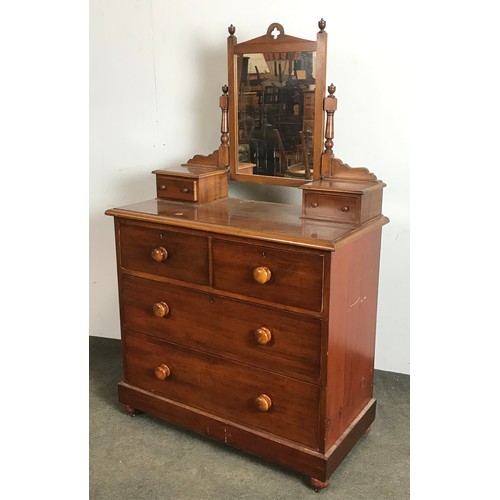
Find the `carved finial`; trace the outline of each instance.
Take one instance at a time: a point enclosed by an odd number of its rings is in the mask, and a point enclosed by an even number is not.
[[[322,17],[321,19],[318,23],[318,27],[319,27],[321,32],[323,32],[326,26],[326,22]]]
[[[336,86],[333,83],[328,86],[329,97],[333,97],[336,90]]]
[[[222,87],[222,91],[225,96],[226,94],[227,96],[228,92],[229,89],[227,85],[223,85]]]
[[[236,29],[232,24],[228,27],[228,31],[231,37],[232,36],[233,36],[236,30]]]

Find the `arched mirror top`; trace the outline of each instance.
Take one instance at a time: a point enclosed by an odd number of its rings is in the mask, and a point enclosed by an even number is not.
[[[264,35],[238,44],[235,34],[236,30],[232,25],[228,28],[229,136],[229,159],[231,179],[239,181],[283,185],[301,185],[312,180],[320,180],[320,166],[324,135],[323,99],[325,95],[327,34],[324,30],[326,23],[322,19],[318,24],[320,29],[315,41],[308,40],[288,35],[280,23],[272,23]]]

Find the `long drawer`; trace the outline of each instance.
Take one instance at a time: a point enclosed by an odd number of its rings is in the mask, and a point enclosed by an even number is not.
[[[321,254],[287,250],[265,246],[214,239],[213,248],[214,287],[218,289],[258,298],[277,303],[321,312],[322,306],[322,294],[324,258]]]
[[[320,374],[321,320],[303,315],[283,312],[279,310],[227,298],[214,294],[196,291],[183,287],[123,275],[121,282],[122,323],[125,328],[155,336],[164,340],[226,357],[305,380],[318,382]]]
[[[120,223],[120,248],[121,266],[126,269],[180,280],[191,283],[208,285],[209,281],[209,260],[208,241],[206,237],[176,230],[172,231],[164,228],[149,227],[136,224]]]
[[[318,449],[319,404],[320,390],[318,386],[296,380],[214,356],[187,349],[179,348],[162,341],[141,335],[124,332],[125,379],[127,383],[199,409],[207,411],[225,419],[283,437],[314,449]]]

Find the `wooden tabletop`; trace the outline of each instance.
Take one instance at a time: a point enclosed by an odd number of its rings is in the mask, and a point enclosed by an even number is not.
[[[329,250],[333,250],[348,241],[389,222],[388,218],[382,215],[358,227],[354,225],[301,219],[301,206],[230,198],[225,198],[208,203],[201,204],[181,202],[159,199],[154,199],[122,207],[107,210],[105,214],[121,218],[153,222],[158,222],[176,226],[271,241]]]

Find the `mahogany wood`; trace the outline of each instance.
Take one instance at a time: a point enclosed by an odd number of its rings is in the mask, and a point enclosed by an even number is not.
[[[303,193],[302,213],[304,218],[350,223],[358,226],[376,217],[381,215],[382,201],[382,192],[385,185],[382,181],[370,182],[331,180],[322,180],[301,186]]]
[[[165,170],[157,170],[152,173],[156,175],[157,191],[158,198],[163,198],[175,200],[203,203],[226,197],[228,192],[227,175],[224,169],[205,167],[198,165],[186,165],[178,169],[169,171]]]
[[[288,52],[316,52],[316,79],[314,95],[313,150],[312,180],[319,180],[321,173],[321,160],[324,125],[324,115],[322,107],[323,96],[326,79],[326,67],[327,35],[324,29],[326,23],[322,19],[318,24],[320,28],[315,42],[285,34],[283,26],[278,23],[272,23],[264,35],[238,44],[233,24],[228,28],[229,34],[227,45],[228,61],[229,105],[229,134],[231,146],[229,154],[230,170],[231,179],[246,182],[293,186],[298,186],[306,180],[300,179],[241,174],[238,170],[238,98],[239,85],[237,73],[237,56],[250,53],[263,53],[267,54],[275,52],[281,53]],[[275,39],[271,33],[276,27],[280,33]]]
[[[274,302],[320,311],[322,306],[322,289],[324,258],[318,254],[308,255],[298,252],[282,251],[259,245],[254,245],[250,243],[240,243],[218,240],[214,240],[213,244],[214,274],[214,286],[221,290],[244,293],[245,295],[261,297]],[[270,268],[270,279],[263,285],[255,280],[254,269],[259,266]]]
[[[126,331],[123,339],[125,350],[125,381],[132,385],[180,402],[188,402],[191,407],[201,409],[223,418],[233,420],[247,426],[266,431],[312,448],[316,448],[318,441],[318,413],[320,390],[317,386],[265,371],[219,357],[179,347],[154,338]],[[171,372],[167,383],[155,377],[154,368],[163,364],[167,365]],[[255,400],[262,394],[266,394],[272,401],[268,409],[264,410],[265,403],[257,410]]]
[[[262,430],[249,427],[238,423],[233,420],[227,420],[207,412],[130,385],[121,381],[118,385],[119,400],[123,403],[133,402],[140,410],[164,419],[174,424],[180,425],[204,435],[287,467],[305,475],[326,482],[373,421],[375,417],[376,402],[372,399],[331,448],[324,454]]]
[[[173,231],[164,227],[155,229],[134,224],[120,224],[120,261],[121,267],[136,271],[141,271],[195,283],[208,284],[208,239],[203,236],[199,236],[187,233]],[[165,247],[168,254],[168,259],[158,262],[151,258],[151,252],[159,246]]]
[[[376,402],[373,398],[373,370],[381,228],[389,220],[381,214],[383,183],[366,169],[349,167],[333,155],[334,113],[338,105],[333,84],[329,88],[329,96],[324,99],[327,36],[323,19],[315,42],[285,35],[283,26],[273,22],[264,36],[238,44],[232,24],[228,30],[228,82],[219,101],[221,112],[221,145],[209,156],[198,155],[176,169],[155,171],[158,198],[105,212],[115,218],[124,378],[119,385],[119,398],[128,412],[144,411],[280,464],[306,475],[316,490],[327,486],[330,476],[375,419]],[[238,101],[237,54],[316,50],[316,89],[305,97],[308,108],[314,107],[312,182],[237,173]],[[231,179],[302,187],[304,207],[227,198],[227,174],[225,168],[229,162]],[[271,34],[275,27],[280,33],[275,40]],[[303,153],[309,147],[303,134]]]
[[[360,226],[345,224],[334,224],[325,221],[301,219],[301,206],[226,198],[207,204],[194,205],[167,200],[154,199],[115,209],[108,209],[105,214],[124,219],[156,223],[154,227],[169,226],[172,231],[176,228],[188,228],[206,232],[213,231],[217,234],[248,237],[258,241],[286,243],[298,247],[303,251],[308,248],[334,250],[365,233],[373,230],[374,225],[383,226],[389,222],[388,218],[381,215],[376,219]]]
[[[379,265],[381,230],[374,230],[334,253],[331,266],[331,279],[335,286],[331,289],[328,341],[329,352],[326,385],[333,388],[327,392],[327,427],[325,448],[329,448],[339,437],[345,429],[372,397],[373,393],[373,378]]]
[[[233,360],[245,360],[252,365],[311,382],[318,382],[320,373],[321,332],[322,324],[319,319],[227,298],[214,293],[203,293],[179,286],[123,275],[120,284],[120,294],[122,306],[122,327],[147,334],[170,342],[213,354],[218,354]],[[155,317],[150,305],[159,301],[168,301],[170,313],[167,319]],[[263,334],[264,338],[269,340],[263,344],[256,339],[257,330],[269,330],[269,335]]]

